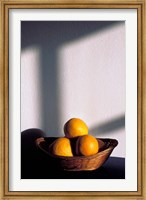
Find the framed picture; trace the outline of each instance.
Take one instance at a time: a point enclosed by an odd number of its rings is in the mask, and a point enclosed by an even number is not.
[[[144,132],[145,128],[144,121],[145,115],[144,111],[145,99],[144,91],[145,87],[145,41],[144,22],[145,16],[144,1],[120,2],[106,1],[102,2],[98,1],[53,1],[11,1],[1,0],[1,7],[1,103],[1,176],[1,199],[15,199],[19,198],[36,199],[50,198],[54,199],[63,198],[79,198],[83,199],[89,197],[97,199],[130,198],[134,199],[145,198],[145,154],[144,150],[145,142]]]

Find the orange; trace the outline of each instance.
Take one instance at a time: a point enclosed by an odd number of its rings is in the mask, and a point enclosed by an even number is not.
[[[88,156],[93,155],[97,153],[99,149],[99,144],[97,140],[94,136],[90,135],[85,135],[83,136],[82,136],[77,139],[76,148],[76,153],[77,155],[81,155]]]
[[[64,132],[66,137],[68,138],[72,138],[84,135],[87,135],[88,133],[88,128],[84,121],[78,118],[73,118],[71,119],[65,123],[64,128]]]
[[[55,140],[50,147],[51,151],[51,152],[53,155],[62,156],[73,156],[72,150],[71,147],[70,140],[67,138],[59,138]]]

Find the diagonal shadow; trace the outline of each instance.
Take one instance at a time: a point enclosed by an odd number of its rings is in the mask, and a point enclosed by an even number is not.
[[[40,46],[44,47],[43,44],[47,45],[49,43],[56,43],[56,46],[60,46],[62,44],[79,39],[81,39],[94,33],[95,31],[96,33],[110,28],[111,27],[116,26],[124,22],[122,21],[22,21],[21,24],[21,46],[22,50],[36,44]]]
[[[125,115],[122,115],[114,119],[112,119],[110,120],[100,124],[96,126],[90,128],[90,132],[94,134],[99,134],[97,135],[101,134],[106,133],[117,130],[121,129],[125,127]]]

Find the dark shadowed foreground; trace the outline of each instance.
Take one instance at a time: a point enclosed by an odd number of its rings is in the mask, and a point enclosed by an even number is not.
[[[41,130],[37,129],[30,129],[23,131],[21,134],[21,178],[24,179],[125,179],[125,160],[124,158],[114,157],[110,157],[103,166],[96,170],[90,171],[61,171],[57,169],[57,166],[54,166],[50,161],[47,155],[46,155],[42,153],[36,148],[35,141],[37,138],[45,136],[44,135],[44,134]]]

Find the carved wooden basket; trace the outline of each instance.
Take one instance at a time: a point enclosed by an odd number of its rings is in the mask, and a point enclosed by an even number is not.
[[[89,170],[93,170],[97,169],[103,165],[110,155],[114,149],[118,144],[118,142],[116,139],[100,138],[96,138],[99,142],[99,151],[97,154],[90,156],[75,156],[71,157],[59,156],[52,155],[49,151],[49,145],[51,145],[54,141],[54,140],[58,138],[50,137],[44,137],[46,138],[41,137],[36,140],[36,145],[39,150],[44,154],[46,154],[52,165],[57,166],[60,170],[75,171]],[[71,142],[74,143],[74,141]]]

